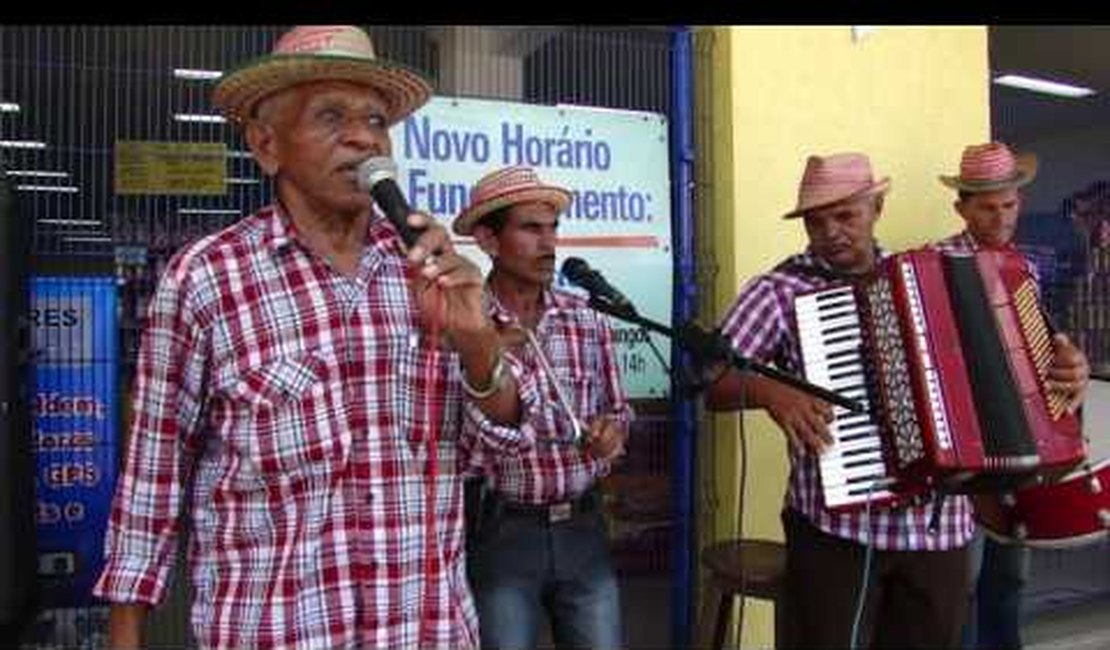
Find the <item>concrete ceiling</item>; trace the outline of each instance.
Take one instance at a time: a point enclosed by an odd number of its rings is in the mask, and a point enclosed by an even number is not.
[[[1096,90],[1096,95],[1077,99],[1060,98],[991,84],[992,123],[995,137],[1018,145],[1067,131],[1110,126],[1110,26],[1023,26],[993,26],[989,28],[989,47],[992,78],[1000,74],[1017,73],[1090,87]]]

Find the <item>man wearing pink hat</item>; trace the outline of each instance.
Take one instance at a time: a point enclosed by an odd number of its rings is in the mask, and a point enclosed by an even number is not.
[[[969,252],[984,248],[1013,248],[1021,204],[1020,188],[1032,181],[1036,175],[1037,165],[1036,158],[1030,154],[1016,155],[1003,143],[993,142],[966,147],[962,155],[959,176],[939,176],[942,183],[958,192],[954,207],[965,223],[965,230],[932,245],[941,251]],[[1089,377],[1089,365],[1085,356],[1066,334],[1058,333],[1054,336],[1055,350],[1054,364],[1049,373],[1049,385],[1067,396],[1069,410],[1074,412],[1082,403]],[[1036,267],[1030,264],[1031,271],[1036,277]]]
[[[826,508],[821,490],[818,456],[832,440],[826,424],[832,419],[831,405],[771,379],[727,369],[708,389],[705,402],[712,411],[764,407],[782,429],[788,439],[791,470],[782,517],[787,549],[783,625],[779,648],[847,648],[858,635],[861,647],[921,648],[956,648],[965,610],[963,600],[951,597],[965,589],[968,557],[964,548],[974,532],[966,497],[948,497],[937,511],[933,500],[897,508],[872,505],[868,511],[834,512]],[[797,295],[844,282],[873,271],[885,253],[874,239],[874,226],[880,217],[889,179],[875,180],[869,159],[858,152],[809,157],[799,186],[797,206],[784,217],[803,220],[809,243],[807,249],[747,282],[721,324],[736,353],[802,376],[803,370],[800,346],[794,326],[794,299]],[[861,619],[856,620],[868,547],[873,553]],[[935,533],[928,528],[935,509],[938,516]]]
[[[182,530],[189,529],[193,632],[201,648],[457,648],[478,646],[478,625],[464,567],[461,469],[464,452],[514,453],[531,444],[529,420],[541,399],[520,365],[504,347],[482,304],[482,279],[478,267],[455,251],[446,230],[424,215],[407,215],[408,226],[424,232],[407,247],[394,223],[377,213],[357,177],[363,160],[390,154],[389,127],[425,103],[432,89],[419,74],[375,57],[368,34],[353,26],[302,26],[285,33],[270,54],[226,75],[213,92],[213,103],[241,127],[255,160],[275,184],[276,203],[185,247],[172,259],[153,296],[140,348],[126,465],[114,498],[106,540],[106,566],[93,591],[111,603],[110,647],[139,647],[144,614],[163,599]]]
[[[623,648],[620,601],[616,575],[611,561],[597,480],[609,472],[612,462],[622,453],[632,412],[620,381],[611,331],[604,317],[588,307],[584,299],[553,287],[558,219],[572,198],[567,189],[543,183],[530,167],[510,166],[487,174],[474,185],[470,202],[452,224],[457,235],[471,235],[493,263],[486,280],[488,310],[504,338],[539,388],[543,403],[540,416],[531,420],[537,444],[516,456],[476,457],[473,462],[489,482],[475,533],[475,555],[471,559],[483,648],[536,648],[545,611],[550,616],[553,639],[559,648]]]
[[[965,230],[933,245],[938,249],[950,252],[973,252],[980,249],[999,248],[1015,249],[1013,241],[1017,228],[1021,204],[1020,189],[1036,177],[1037,159],[1030,154],[1016,155],[1003,143],[991,142],[966,147],[962,153],[959,174],[939,176],[941,183],[959,192],[953,207],[965,223]],[[1020,596],[1027,578],[1029,557],[1027,547],[995,541],[978,531],[970,548],[972,571],[970,607],[964,635],[964,648],[1020,648]],[[1070,410],[1074,411],[1081,404],[1089,375],[1089,365],[1084,354],[1064,333],[1054,335],[1055,352],[1053,365],[1050,371],[1050,384],[1067,395]],[[1036,277],[1036,268],[1030,263],[1031,273]]]

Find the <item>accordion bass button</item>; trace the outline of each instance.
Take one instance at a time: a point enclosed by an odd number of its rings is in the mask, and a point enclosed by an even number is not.
[[[999,497],[1000,501],[1003,506],[1010,507],[1014,507],[1016,504],[1016,498],[1012,492],[1002,492]]]
[[[1088,489],[1091,494],[1101,494],[1102,490],[1102,485],[1100,479],[1096,476],[1091,476],[1088,480],[1087,485]]]
[[[1028,531],[1027,526],[1023,523],[1017,523],[1014,527],[1014,536],[1017,540],[1022,541],[1026,539],[1028,535]]]

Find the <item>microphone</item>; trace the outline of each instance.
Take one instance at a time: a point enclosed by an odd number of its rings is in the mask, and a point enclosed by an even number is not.
[[[601,298],[618,308],[635,311],[631,301],[606,281],[600,272],[593,269],[582,259],[575,257],[569,257],[564,262],[561,268],[562,274],[572,283],[587,290],[592,298]]]
[[[407,247],[412,247],[423,229],[415,229],[407,223],[407,217],[412,211],[396,183],[397,168],[395,162],[388,156],[375,156],[367,159],[358,165],[357,181],[360,188],[369,192],[376,203],[385,215],[398,231]]]

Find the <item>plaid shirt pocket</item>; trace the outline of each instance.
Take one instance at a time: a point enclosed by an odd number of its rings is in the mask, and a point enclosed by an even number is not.
[[[262,478],[284,482],[329,470],[330,463],[340,457],[349,446],[350,434],[346,419],[347,407],[343,398],[343,386],[338,360],[331,350],[317,349],[295,356],[280,357],[245,372],[237,383],[236,391],[244,426],[237,427],[235,445],[245,452],[246,469],[254,469]]]

